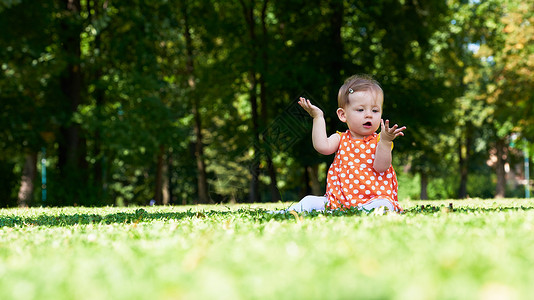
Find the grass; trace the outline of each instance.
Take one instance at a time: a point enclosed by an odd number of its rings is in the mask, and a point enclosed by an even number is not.
[[[534,292],[534,273],[531,269],[534,264],[534,200],[466,200],[460,201],[402,202],[406,214],[367,215],[352,211],[327,214],[291,215],[268,215],[263,209],[281,209],[286,204],[181,207],[91,208],[0,209],[0,299],[529,299]]]

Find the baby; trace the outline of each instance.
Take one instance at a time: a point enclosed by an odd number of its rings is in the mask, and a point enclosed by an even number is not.
[[[287,209],[299,212],[330,209],[346,209],[355,207],[361,210],[369,211],[374,208],[383,207],[390,211],[402,212],[397,197],[398,185],[395,172],[391,164],[392,156],[393,141],[396,137],[404,135],[405,127],[400,127],[396,124],[390,127],[390,121],[381,119],[384,94],[378,82],[366,75],[356,75],[347,79],[339,90],[337,115],[339,120],[347,124],[348,130],[344,133],[339,132],[327,137],[324,113],[307,99],[300,97],[299,105],[308,112],[313,119],[312,140],[314,148],[321,154],[328,155],[336,152],[335,158],[328,171],[327,178],[326,194],[322,196],[307,196]],[[375,133],[380,126],[380,134]]]

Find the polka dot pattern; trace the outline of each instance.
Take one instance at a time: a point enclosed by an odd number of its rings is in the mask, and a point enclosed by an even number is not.
[[[398,189],[398,185],[395,172],[392,166],[385,172],[379,173],[374,170],[373,165],[375,156],[376,146],[379,140],[379,135],[375,133],[364,139],[352,139],[348,129],[345,133],[339,133],[341,137],[340,145],[333,162],[328,171],[327,180],[326,196],[329,202],[328,205],[330,209],[347,208],[359,206],[377,198],[386,199],[391,202],[398,211],[402,210],[398,204],[397,193]]]

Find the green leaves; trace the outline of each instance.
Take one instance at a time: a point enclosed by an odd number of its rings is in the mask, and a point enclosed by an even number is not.
[[[407,136],[396,143],[395,152],[401,165],[411,165],[411,172],[424,172],[432,178],[456,176],[459,170],[456,151],[471,128],[476,146],[477,161],[469,169],[483,169],[493,138],[516,132],[529,139],[534,136],[532,94],[532,14],[529,5],[517,0],[463,1],[370,1],[355,3],[348,1],[243,1],[252,15],[244,14],[241,1],[82,1],[78,12],[69,12],[55,0],[31,1],[2,0],[0,6],[0,158],[15,164],[18,171],[26,151],[36,152],[45,147],[49,158],[51,179],[65,178],[54,171],[64,169],[66,129],[78,129],[79,165],[71,170],[76,183],[85,186],[77,204],[102,205],[121,202],[144,204],[155,192],[157,157],[165,158],[171,198],[178,203],[191,202],[197,197],[197,173],[191,145],[198,139],[194,132],[193,104],[198,105],[209,189],[214,201],[242,200],[248,194],[251,164],[260,161],[261,172],[269,163],[248,151],[253,148],[253,122],[259,123],[257,131],[267,133],[278,124],[287,107],[300,95],[306,94],[324,107],[329,132],[344,129],[335,116],[337,90],[344,78],[355,73],[371,73],[381,82],[385,92],[385,117],[408,127]],[[306,185],[303,174],[308,167],[331,162],[331,157],[318,157],[310,144],[308,134],[299,134],[290,148],[271,149],[279,187],[286,198],[296,199]],[[54,205],[74,204],[69,198],[75,192],[67,189],[73,182],[49,182],[55,191],[50,190]],[[259,120],[252,121],[253,111],[249,92],[258,97]],[[266,200],[270,178],[262,174],[260,190]],[[63,72],[69,65],[82,77],[68,84],[69,74]],[[76,88],[76,93],[59,93]]]

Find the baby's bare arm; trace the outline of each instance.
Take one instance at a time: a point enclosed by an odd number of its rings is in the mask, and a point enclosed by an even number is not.
[[[387,171],[391,165],[392,157],[391,151],[392,149],[392,143],[395,138],[399,136],[404,136],[403,131],[407,128],[404,126],[399,128],[397,124],[390,128],[388,119],[385,123],[381,119],[381,128],[380,137],[375,154],[375,159],[373,167],[379,173]]]
[[[313,117],[312,140],[314,148],[320,153],[325,155],[329,155],[337,151],[339,145],[340,139],[339,134],[334,134],[328,137],[326,131],[326,125],[324,117],[322,110],[315,106],[307,99],[301,97],[299,101],[299,105],[304,109]]]

